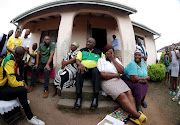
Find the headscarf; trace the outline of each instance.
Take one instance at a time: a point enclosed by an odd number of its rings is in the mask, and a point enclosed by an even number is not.
[[[138,52],[140,53],[142,52],[138,49],[136,49],[134,53],[134,54]]]
[[[77,42],[76,42],[71,43],[76,46],[78,49],[79,45]]]

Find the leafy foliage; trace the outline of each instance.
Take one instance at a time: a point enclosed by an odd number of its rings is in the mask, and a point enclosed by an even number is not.
[[[161,55],[159,62],[160,64],[164,64],[165,66],[165,58],[164,57],[165,53],[164,51]]]
[[[151,80],[156,82],[159,81],[160,81],[165,78],[165,65],[161,64],[155,64],[151,65],[148,65],[147,69],[148,67],[148,74]]]

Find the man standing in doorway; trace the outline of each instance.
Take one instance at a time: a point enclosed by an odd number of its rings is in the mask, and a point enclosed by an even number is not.
[[[40,44],[37,52],[36,59],[36,65],[34,66],[33,67],[31,79],[31,83],[30,92],[34,90],[34,83],[36,80],[37,73],[43,70],[44,72],[44,91],[43,98],[47,98],[48,96],[48,91],[49,77],[49,73],[52,71],[53,67],[53,58],[55,50],[55,46],[51,41],[50,43],[50,38],[49,36],[45,36],[44,41],[44,42]],[[40,58],[40,62],[39,64],[39,60]]]
[[[9,37],[11,37],[14,31],[12,30],[11,29],[8,33],[8,35],[4,34],[3,33],[0,37],[0,57],[3,58],[1,57],[6,56],[7,50],[6,45],[8,41]]]
[[[112,35],[113,39],[113,42],[112,40],[111,44],[114,48],[114,52],[115,56],[120,57],[120,50],[119,45],[119,41],[116,37],[116,35]]]
[[[142,46],[141,40],[139,37],[137,40],[136,50],[137,48],[140,52],[141,50],[141,61],[145,63],[147,67],[147,60],[148,54],[144,46],[143,44]]]

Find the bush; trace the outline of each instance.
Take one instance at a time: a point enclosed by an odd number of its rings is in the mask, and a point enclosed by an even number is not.
[[[150,80],[155,81],[155,82],[160,81],[165,78],[165,65],[161,64],[155,64],[151,65],[148,65],[147,69],[148,67],[148,74],[150,78]]]
[[[164,64],[165,66],[165,58],[164,57],[165,53],[164,51],[161,55],[159,62],[160,64]]]

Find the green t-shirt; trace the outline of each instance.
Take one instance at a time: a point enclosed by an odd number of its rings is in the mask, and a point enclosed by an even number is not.
[[[44,42],[40,44],[38,50],[39,52],[40,50],[40,55],[41,63],[46,64],[50,56],[50,52],[55,52],[55,45],[54,44],[50,42],[48,46],[46,46],[46,45]]]

